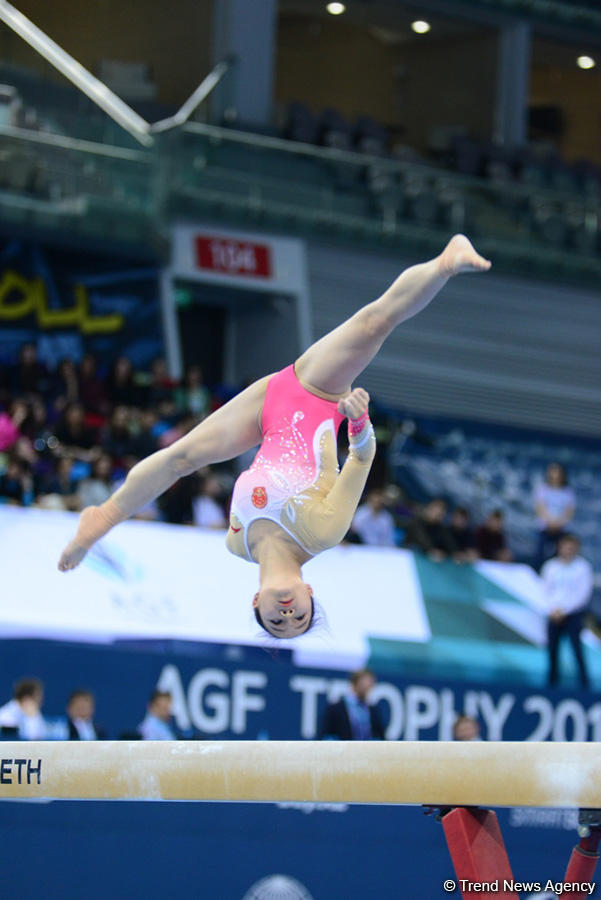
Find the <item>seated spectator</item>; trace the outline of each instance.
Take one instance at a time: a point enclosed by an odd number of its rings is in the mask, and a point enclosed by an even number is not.
[[[462,714],[457,717],[453,726],[453,740],[458,741],[481,741],[480,724],[476,719],[465,714]]]
[[[150,409],[139,411],[139,415],[134,422],[131,449],[131,454],[139,459],[145,458],[153,453],[158,449],[157,426],[158,419],[155,411]]]
[[[404,544],[408,548],[427,554],[434,561],[442,561],[456,552],[456,546],[450,529],[445,523],[447,508],[446,501],[442,498],[434,498],[421,510],[420,514],[408,524]]]
[[[20,347],[17,365],[13,373],[12,384],[13,392],[19,394],[42,393],[47,389],[48,376],[45,366],[38,361],[36,344],[27,342]]]
[[[201,421],[210,411],[211,394],[204,384],[202,370],[200,366],[195,365],[188,368],[183,385],[176,389],[175,396],[176,405],[178,412],[183,413],[187,412],[192,414],[197,422]]]
[[[91,477],[83,479],[80,483],[77,494],[77,509],[82,510],[88,506],[99,506],[107,500],[113,492],[113,485],[112,478],[113,466],[111,457],[103,453],[93,464]]]
[[[474,562],[478,556],[475,545],[475,539],[470,524],[470,519],[468,510],[464,507],[456,507],[452,513],[450,527],[451,535],[456,548],[454,555],[455,562]]]
[[[181,478],[164,493],[157,501],[163,520],[172,524],[189,525],[193,524],[193,505],[196,489],[196,477],[192,475]]]
[[[55,471],[50,472],[42,482],[40,489],[40,494],[44,496],[54,495],[60,497],[63,502],[63,508],[74,511],[78,509],[79,505],[77,495],[78,483],[73,474],[74,463],[72,459],[68,457],[64,457],[58,460]]]
[[[209,471],[201,476],[199,488],[199,493],[192,502],[194,523],[198,527],[214,529],[223,529],[229,526],[220,500],[222,489],[219,479]]]
[[[135,447],[136,443],[130,431],[130,416],[127,407],[120,405],[115,407],[112,413],[108,427],[103,431],[101,442],[104,450],[116,460],[120,463],[126,456],[135,455]]]
[[[94,695],[90,691],[84,690],[76,690],[70,695],[67,706],[67,714],[68,740],[105,740],[106,736],[105,731],[94,723],[95,703]]]
[[[176,740],[176,734],[171,726],[172,712],[172,697],[167,691],[154,690],[151,696],[147,708],[147,713],[142,723],[138,726],[138,730],[143,740]]]
[[[367,501],[357,509],[351,525],[351,531],[359,537],[361,543],[374,546],[395,546],[395,530],[394,519],[385,506],[384,492],[380,490],[372,490],[367,496]]]
[[[350,677],[350,689],[346,696],[337,702],[328,704],[323,717],[320,730],[320,739],[358,740],[385,739],[384,729],[377,708],[368,703],[369,696],[376,682],[375,676],[369,669],[364,669],[354,672]]]
[[[95,358],[92,354],[86,353],[82,360],[79,369],[78,378],[79,398],[86,412],[98,415],[104,415],[107,410],[107,399],[104,384],[97,372],[97,363]]]
[[[155,408],[164,403],[174,403],[174,395],[176,383],[169,374],[166,362],[163,358],[158,358],[153,361],[151,366],[150,381],[147,391],[147,405]]]
[[[121,356],[115,362],[109,374],[106,384],[106,391],[109,402],[113,407],[119,405],[130,407],[138,405],[141,400],[141,393],[139,388],[135,381],[133,367],[131,361],[126,356]]]
[[[35,678],[26,678],[18,681],[14,686],[13,699],[0,708],[0,730],[4,736],[14,735],[23,740],[45,740],[48,732],[47,724],[41,712],[43,701],[44,687],[42,682]]]
[[[0,411],[0,452],[7,450],[14,446],[23,433],[21,429],[28,416],[28,406],[23,400],[15,400],[11,405],[8,412],[4,412]]]
[[[26,506],[31,504],[34,498],[33,479],[30,469],[26,464],[15,457],[11,457],[8,461],[4,473],[0,475],[0,502]]]
[[[513,555],[507,544],[504,528],[504,518],[502,510],[493,510],[482,525],[477,528],[475,536],[476,548],[479,556],[483,559],[507,562],[513,560]]]
[[[99,455],[96,432],[85,423],[85,415],[83,406],[79,403],[73,403],[67,406],[61,420],[56,429],[55,433],[60,445],[58,452],[62,455],[68,455],[75,458],[87,461],[91,461]]]
[[[569,487],[566,469],[560,463],[552,462],[547,466],[545,480],[536,486],[534,494],[534,504],[538,522],[539,533],[536,564],[539,569],[544,561],[555,555],[559,539],[574,515],[575,507],[575,496],[573,490]]]
[[[50,382],[49,393],[55,408],[59,411],[63,411],[68,405],[77,403],[79,400],[79,382],[76,368],[73,360],[69,358],[65,358],[59,364]]]

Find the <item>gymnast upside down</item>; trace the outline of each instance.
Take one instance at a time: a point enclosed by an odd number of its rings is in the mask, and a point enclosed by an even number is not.
[[[275,638],[293,638],[310,628],[314,615],[313,589],[303,581],[301,566],[315,555],[338,544],[347,532],[362,493],[375,453],[375,438],[368,414],[369,395],[363,389],[350,386],[376,355],[393,328],[425,308],[453,275],[488,270],[492,264],[479,255],[465,236],[456,234],[437,258],[405,270],[380,298],[370,303],[310,347],[288,368],[260,379],[208,417],[177,442],[139,462],[128,475],[124,484],[102,506],[83,509],[75,537],[66,547],[57,566],[63,572],[76,567],[97,539],[169,488],[178,479],[208,465],[229,460],[261,443],[251,467],[240,475],[234,487],[226,545],[232,553],[259,565],[260,587],[252,602],[257,622]],[[343,418],[348,417],[349,455],[339,475],[335,439]]]

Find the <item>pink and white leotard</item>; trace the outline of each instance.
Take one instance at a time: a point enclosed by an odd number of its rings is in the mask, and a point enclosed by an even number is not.
[[[248,529],[256,519],[267,519],[276,523],[293,538],[308,554],[313,555],[339,542],[348,529],[371,465],[375,449],[373,431],[368,419],[369,432],[354,442],[362,451],[353,452],[353,443],[342,473],[338,476],[337,449],[337,434],[344,417],[337,410],[337,402],[317,396],[302,385],[292,365],[275,374],[268,382],[262,415],[262,444],[251,466],[238,477],[233,490],[227,545],[231,552],[253,562],[248,543]]]

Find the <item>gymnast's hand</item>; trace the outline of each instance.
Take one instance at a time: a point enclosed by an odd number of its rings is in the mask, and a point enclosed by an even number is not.
[[[339,413],[352,420],[359,419],[367,412],[370,398],[368,393],[363,388],[356,388],[346,396],[338,401],[337,409]]]

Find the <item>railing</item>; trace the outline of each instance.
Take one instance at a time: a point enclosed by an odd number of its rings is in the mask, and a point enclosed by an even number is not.
[[[45,222],[54,215],[60,227],[76,226],[79,233],[98,232],[98,215],[109,232],[113,218],[121,239],[139,240],[141,227],[160,233],[175,216],[218,217],[238,223],[242,220],[278,230],[326,233],[333,237],[393,247],[413,245],[436,246],[452,231],[465,230],[477,237],[483,250],[516,272],[531,268],[541,275],[598,278],[601,273],[599,256],[601,199],[596,195],[535,187],[515,181],[475,178],[425,164],[304,144],[191,122],[176,131],[158,135],[153,149],[132,149],[12,127],[0,127],[0,214],[6,221],[20,220],[27,209],[32,226],[42,209]]]

